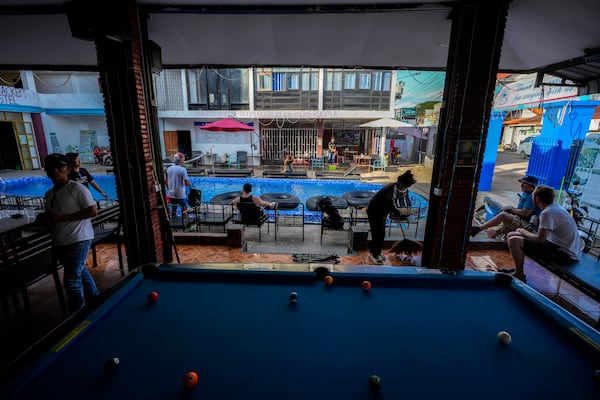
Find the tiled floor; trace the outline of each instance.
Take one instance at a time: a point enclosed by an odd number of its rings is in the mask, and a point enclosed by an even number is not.
[[[59,324],[66,316],[60,309],[56,296],[56,291],[52,278],[46,278],[30,287],[28,291],[32,308],[26,312],[19,306],[0,312],[1,327],[0,332],[0,371],[13,359]],[[531,261],[527,261],[525,268],[529,285],[571,310],[587,322],[593,325],[600,317],[600,305],[594,302]],[[292,254],[257,254],[241,252],[239,248],[222,246],[178,245],[176,250],[182,263],[227,263],[246,264],[250,263],[273,264],[293,264]],[[98,245],[97,253],[99,265],[91,271],[101,291],[110,288],[122,278],[116,255],[116,247],[112,244]],[[468,253],[466,269],[485,269],[490,260],[499,268],[512,267],[512,260],[508,252],[503,250],[475,250]],[[350,255],[339,254],[340,264],[357,265],[369,265],[367,250]],[[399,267],[409,265],[390,256],[386,264]],[[344,240],[343,235],[338,238],[331,236],[325,239],[329,241]]]

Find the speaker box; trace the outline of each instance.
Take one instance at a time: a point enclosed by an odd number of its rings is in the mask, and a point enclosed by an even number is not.
[[[108,37],[119,41],[131,38],[131,34],[130,17],[132,4],[126,0],[123,1],[113,0],[103,2],[97,1],[74,0],[65,2],[64,5],[72,35],[77,38],[92,41],[98,37]]]

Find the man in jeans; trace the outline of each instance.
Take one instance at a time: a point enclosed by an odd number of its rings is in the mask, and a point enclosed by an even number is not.
[[[76,311],[83,306],[85,302],[98,295],[98,290],[93,278],[86,268],[86,261],[94,234],[91,218],[97,215],[97,206],[89,190],[82,184],[69,180],[68,175],[70,170],[68,160],[63,154],[51,154],[46,157],[44,165],[45,172],[54,185],[45,195],[46,208],[44,213],[39,214],[36,220],[36,224],[49,226],[51,235],[54,255],[63,267],[64,275],[64,288],[68,297],[68,307],[70,312]]]

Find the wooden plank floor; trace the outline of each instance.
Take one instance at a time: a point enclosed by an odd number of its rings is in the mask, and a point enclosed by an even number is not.
[[[59,307],[52,278],[45,278],[28,289],[32,309],[24,311],[21,305],[14,305],[8,310],[3,309],[0,313],[0,371],[11,361],[55,327],[66,317]],[[589,324],[594,325],[600,317],[600,306],[532,261],[527,260],[525,267],[529,285],[571,311]],[[204,263],[224,262],[237,263],[293,263],[291,254],[262,254],[242,253],[240,249],[221,246],[178,245],[177,249],[181,262]],[[101,291],[108,289],[121,279],[115,244],[102,244],[97,247],[98,266],[90,269]],[[512,267],[512,259],[506,250],[475,250],[468,252],[466,269],[476,269],[480,270]],[[368,251],[364,250],[355,255],[340,255],[340,264],[353,265],[368,265]],[[406,264],[390,256],[386,264],[400,267]],[[93,265],[89,256],[88,265]]]

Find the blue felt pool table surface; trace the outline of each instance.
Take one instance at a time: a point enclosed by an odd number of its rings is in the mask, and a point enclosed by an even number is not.
[[[372,273],[376,267],[356,268],[351,272],[331,272],[335,282],[329,286],[311,272],[211,270],[184,264],[144,267],[146,273],[136,272],[65,339],[46,352],[0,392],[2,398],[33,399],[49,398],[72,399],[372,399],[507,399],[600,398],[600,385],[594,375],[600,368],[598,332],[585,325],[526,286],[502,274],[480,273],[443,274],[436,270],[402,268],[393,273]],[[199,375],[198,386],[186,390],[182,379],[189,370]],[[367,382],[371,375],[378,375],[383,382],[379,394],[372,393]],[[105,360],[118,356],[121,364],[112,372],[105,371]],[[509,331],[513,341],[507,346],[498,342],[497,332]],[[155,303],[148,302],[148,294],[155,290],[160,296]],[[373,283],[370,292],[360,287],[364,279]],[[289,294],[298,292],[298,303],[290,303]]]

